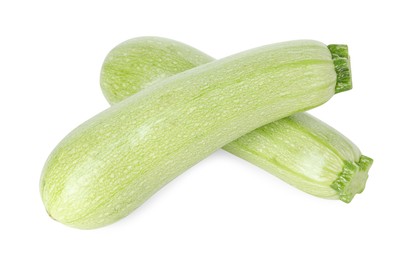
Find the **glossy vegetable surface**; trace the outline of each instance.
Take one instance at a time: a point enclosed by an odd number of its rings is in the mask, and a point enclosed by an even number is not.
[[[41,190],[43,201],[50,216],[65,224],[80,228],[96,228],[112,223],[127,215],[163,186],[187,169],[224,145],[253,130],[268,123],[320,105],[330,99],[334,93],[351,88],[351,84],[345,86],[340,84],[340,80],[349,70],[347,61],[340,66],[335,66],[337,50],[329,50],[324,44],[314,41],[293,41],[269,45],[247,51],[203,65],[154,83],[149,87],[125,100],[116,104],[82,124],[61,141],[51,154],[45,165],[41,181]]]

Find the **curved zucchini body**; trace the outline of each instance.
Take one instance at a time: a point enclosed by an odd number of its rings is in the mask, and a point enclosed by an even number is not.
[[[322,198],[339,199],[347,203],[351,201],[356,193],[361,193],[364,189],[372,159],[362,156],[357,146],[340,133],[323,122],[306,113],[298,113],[286,118],[270,123],[251,132],[226,145],[223,149],[248,161],[264,169],[303,191]],[[130,96],[148,87],[154,82],[209,62],[215,60],[206,54],[185,44],[168,39],[157,37],[141,37],[129,40],[119,45],[110,52],[106,58],[101,73],[101,87],[108,101],[112,103]],[[339,64],[348,62],[348,55],[346,47],[333,45],[328,47],[335,49],[335,55],[345,58],[337,60]],[[347,88],[350,79],[344,77],[339,84]]]
[[[372,161],[369,157],[362,156],[357,146],[337,131],[321,121],[306,113],[299,113],[268,124],[245,135],[223,147],[226,150],[270,172],[301,190],[322,198],[339,199],[345,202],[350,202],[356,193],[360,193],[364,190],[367,174]],[[214,60],[213,58],[198,50],[180,42],[158,37],[140,37],[125,42],[119,45],[110,52],[106,58],[101,73],[101,87],[108,101],[113,104],[134,94],[148,87],[153,83],[168,77]],[[347,58],[348,54],[345,48],[339,50],[337,47],[337,56]],[[351,168],[354,176],[345,179],[345,175],[349,174]],[[347,86],[348,79],[341,84]],[[347,62],[347,59],[339,62]]]
[[[330,50],[324,44],[314,41],[293,41],[264,46],[203,65],[156,82],[138,93],[116,104],[82,124],[61,141],[51,154],[45,164],[41,181],[41,192],[43,201],[50,216],[63,223],[75,227],[89,229],[103,226],[117,221],[130,213],[164,185],[195,164],[216,150],[243,135],[265,124],[320,105],[329,100],[336,91],[336,83],[343,72],[335,67]]]

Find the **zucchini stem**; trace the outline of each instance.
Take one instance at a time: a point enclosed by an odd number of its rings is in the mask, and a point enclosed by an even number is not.
[[[335,88],[335,93],[338,93],[352,89],[351,69],[350,64],[350,60],[348,50],[348,46],[343,44],[332,44],[327,46],[332,55],[333,62],[335,67],[335,70],[337,74],[337,80]]]
[[[331,184],[331,187],[338,192],[340,200],[347,203],[351,202],[351,201],[356,194],[363,192],[368,176],[368,172],[374,160],[361,154],[360,161],[356,162],[345,161],[345,164],[343,170],[339,175],[337,179]]]

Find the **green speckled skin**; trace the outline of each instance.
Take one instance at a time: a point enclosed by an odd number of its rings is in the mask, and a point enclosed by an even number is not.
[[[162,38],[154,37],[143,37],[133,40],[127,41],[112,50],[105,60],[102,71],[100,80],[103,92],[110,104],[116,103],[151,85],[156,81],[160,80],[206,63],[213,61],[213,58],[187,45]]]
[[[260,47],[200,66],[156,82],[134,95],[114,105],[82,124],[61,141],[51,154],[44,167],[40,185],[43,202],[50,216],[58,221],[74,227],[86,229],[100,227],[114,222],[129,214],[163,186],[187,169],[218,149],[241,136],[263,125],[322,104],[329,100],[335,92],[336,80],[336,73],[330,52],[324,44],[314,41],[293,41]]]

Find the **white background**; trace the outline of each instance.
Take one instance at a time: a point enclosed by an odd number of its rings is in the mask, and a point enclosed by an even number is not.
[[[279,259],[407,259],[408,226],[407,199],[407,107],[408,42],[406,38],[407,10],[402,1],[201,1],[1,1],[0,6],[0,203],[0,259]],[[310,112],[343,133],[356,143],[365,154],[375,159],[365,191],[349,204],[316,198],[301,192],[254,166],[223,151],[219,151],[186,172],[160,191],[130,216],[115,224],[99,229],[87,231],[70,228],[51,220],[44,210],[39,193],[39,179],[44,162],[53,148],[70,130],[108,106],[99,88],[99,71],[105,56],[114,46],[127,39],[147,35],[155,35],[182,41],[218,58],[269,43],[299,39],[313,39],[328,43],[348,43],[352,60],[354,90],[334,96],[327,104]]]

